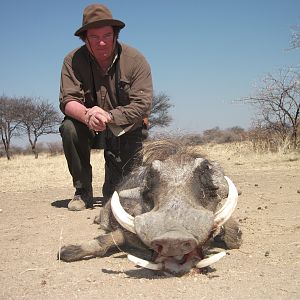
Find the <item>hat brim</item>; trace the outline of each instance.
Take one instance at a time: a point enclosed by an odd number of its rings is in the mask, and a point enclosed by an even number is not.
[[[79,36],[88,29],[93,28],[105,26],[110,26],[117,27],[121,29],[125,27],[125,23],[124,23],[121,21],[113,19],[109,19],[105,20],[106,19],[102,20],[101,20],[89,23],[83,26],[77,30],[74,34],[75,36]]]

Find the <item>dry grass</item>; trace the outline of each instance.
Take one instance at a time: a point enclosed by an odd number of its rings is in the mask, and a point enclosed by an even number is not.
[[[231,161],[236,164],[257,163],[280,162],[292,161],[296,161],[300,160],[300,152],[263,152],[257,152],[252,150],[251,142],[235,142],[237,143],[219,144],[208,144],[200,146],[201,150],[212,159],[220,162],[221,163],[225,163]]]
[[[5,158],[0,159],[1,178],[0,185],[1,192],[8,192],[12,191],[16,192],[33,191],[41,189],[54,188],[58,187],[73,186],[64,155],[50,156],[43,154],[37,159],[30,155],[22,156],[24,155],[15,156],[9,161]],[[91,159],[93,168],[94,174],[95,180],[103,180],[102,176],[104,168],[104,160],[102,151],[92,152]]]
[[[2,192],[14,191],[15,192],[34,191],[42,189],[61,187],[72,186],[72,182],[68,170],[66,161],[64,155],[50,156],[43,154],[37,159],[30,155],[24,156],[15,156],[10,162],[5,158],[0,158],[1,179],[0,184],[0,188]],[[226,167],[235,164],[245,165],[248,168],[254,168],[259,165],[259,167],[265,169],[269,168],[271,162],[278,162],[277,167],[286,168],[288,162],[297,162],[292,164],[300,168],[300,153],[292,153],[284,154],[283,152],[277,153],[270,153],[260,154],[252,151],[250,145],[246,142],[241,143],[237,143],[197,146],[201,149],[199,151],[205,154],[209,158],[219,162],[226,170]],[[94,151],[92,154],[92,161],[94,182],[103,182],[104,166],[103,151]]]

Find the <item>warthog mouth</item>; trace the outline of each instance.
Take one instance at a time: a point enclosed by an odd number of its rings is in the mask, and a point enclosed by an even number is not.
[[[211,265],[218,261],[227,254],[224,252],[220,252],[209,257],[203,259],[202,249],[195,249],[189,253],[182,256],[176,256],[172,257],[160,256],[160,255],[156,258],[154,262],[150,262],[139,258],[132,255],[128,254],[128,259],[136,265],[145,268],[153,270],[162,271],[172,274],[177,275],[182,275],[188,273],[192,268],[202,269]]]
[[[173,274],[178,274],[180,275],[188,272],[194,267],[201,269],[211,265],[219,260],[226,255],[226,251],[211,255],[207,258],[203,258],[202,247],[199,246],[190,252],[181,256],[163,256],[158,253],[156,257],[153,263],[139,258],[129,254],[128,259],[138,266],[154,270],[161,270]],[[229,178],[225,176],[227,182],[229,187],[229,191],[228,196],[223,206],[215,213],[214,220],[213,232],[222,226],[231,216],[237,205],[238,192],[234,184]],[[117,192],[115,192],[112,197],[111,202],[112,211],[117,221],[126,229],[131,232],[136,234],[134,223],[134,217],[128,214],[123,208],[120,203],[120,200]]]

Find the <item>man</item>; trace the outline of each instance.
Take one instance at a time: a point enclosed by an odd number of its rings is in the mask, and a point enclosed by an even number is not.
[[[142,139],[143,119],[147,118],[150,113],[153,93],[151,73],[150,67],[143,55],[135,49],[124,44],[118,42],[119,31],[126,25],[121,21],[113,18],[111,12],[108,8],[100,4],[91,4],[84,9],[82,25],[75,33],[86,44],[74,50],[65,57],[62,67],[60,93],[60,108],[66,116],[60,128],[65,155],[70,173],[73,179],[73,184],[76,190],[74,197],[68,204],[68,209],[74,211],[93,207],[92,175],[92,168],[90,162],[90,151],[96,139],[101,145],[104,149],[105,165],[105,181],[102,189],[104,202],[108,201],[121,179],[130,172],[135,162],[135,155],[142,147]],[[141,156],[138,161],[141,163]]]

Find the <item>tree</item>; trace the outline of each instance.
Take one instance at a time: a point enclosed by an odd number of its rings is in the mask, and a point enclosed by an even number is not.
[[[57,133],[57,127],[61,120],[58,112],[53,106],[45,100],[38,98],[34,99],[34,98],[23,97],[19,99],[22,108],[22,112],[21,125],[23,130],[27,135],[32,151],[37,159],[38,157],[38,152],[36,148],[37,141],[40,136],[55,133]]]
[[[19,135],[20,125],[21,121],[20,119],[22,110],[20,110],[18,100],[14,98],[10,98],[4,95],[0,96],[0,127],[1,139],[3,144],[7,159],[9,160],[11,159],[11,155],[10,151],[11,141],[13,137]]]
[[[297,26],[292,27],[292,37],[290,43],[290,49],[293,49],[300,48],[300,25],[295,25]]]
[[[169,113],[169,109],[173,106],[170,102],[170,98],[164,93],[159,93],[158,95],[154,95],[153,97],[153,101],[151,113],[149,119],[149,129],[151,129],[155,127],[164,127],[168,126],[171,122],[172,118]]]
[[[270,74],[265,77],[261,82],[261,86],[258,87],[254,95],[249,97],[243,98],[242,101],[249,103],[257,108],[257,120],[261,127],[266,128],[278,133],[283,139],[290,138],[295,149],[297,147],[298,135],[298,129],[300,125],[300,74],[294,72],[289,69],[280,70],[278,75],[274,76]]]

